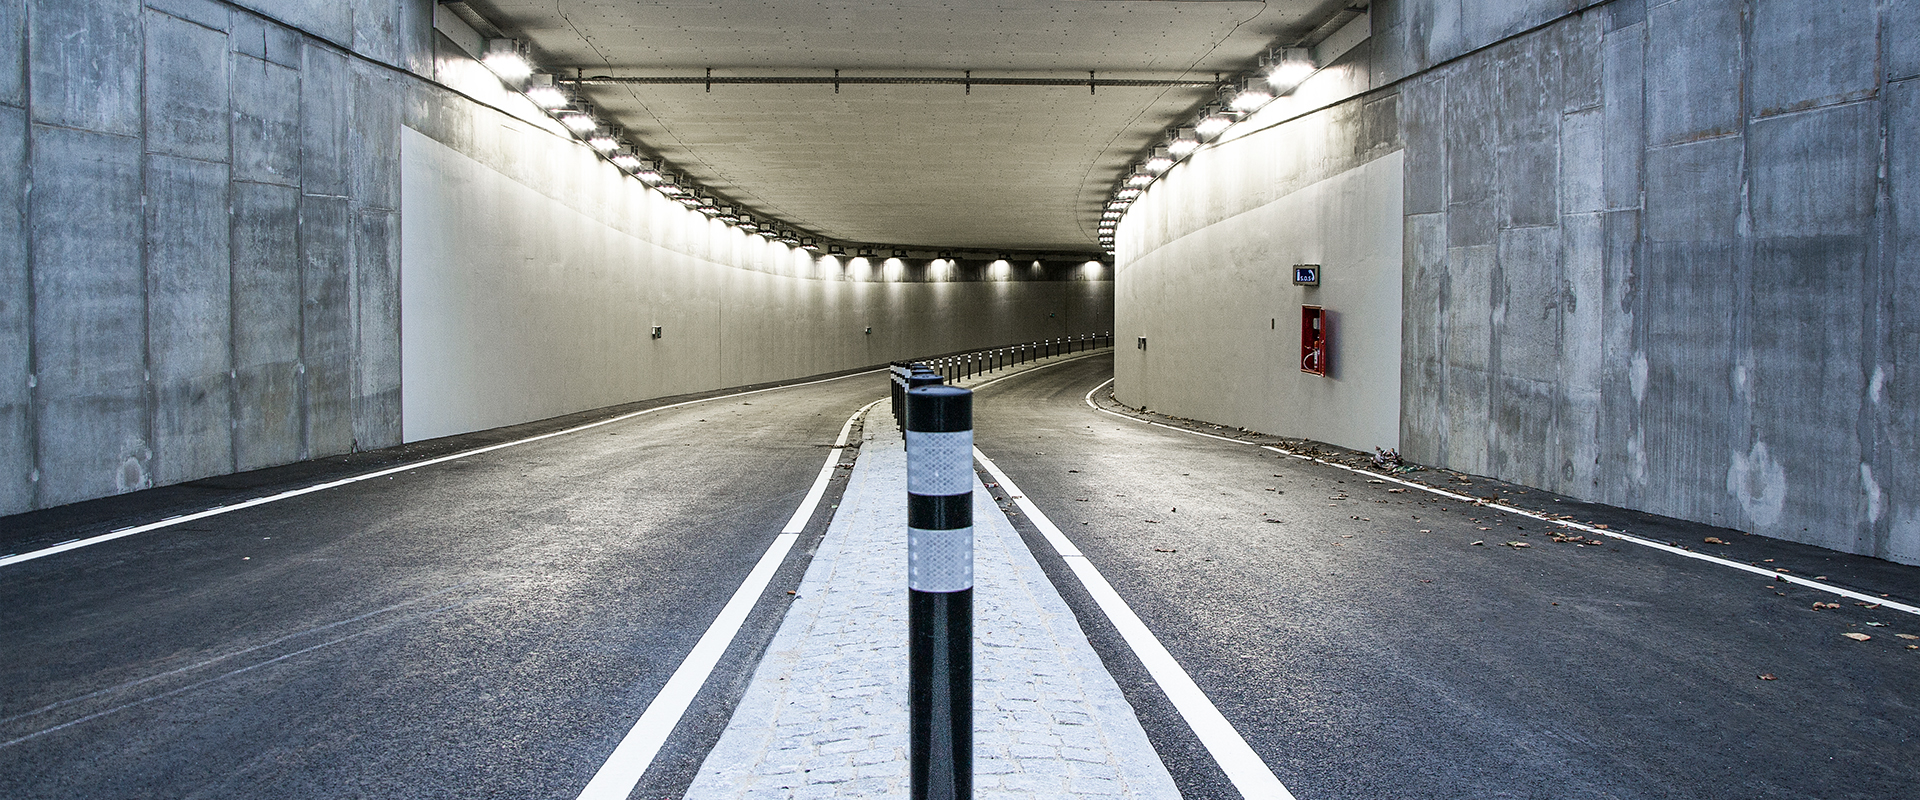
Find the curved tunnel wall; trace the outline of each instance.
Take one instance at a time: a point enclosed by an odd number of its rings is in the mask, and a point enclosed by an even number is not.
[[[74,0],[70,2],[0,2],[0,515],[663,395],[840,370],[899,358],[1111,328],[1111,280],[1070,267],[990,281],[860,281],[807,278],[790,252],[713,229],[703,218],[659,202],[529,115],[519,120],[499,84],[434,29],[431,0]]]
[[[1498,3],[1373,2],[1371,38],[1300,90],[1302,101],[1269,105],[1249,127],[1269,129],[1209,147],[1178,168],[1122,221],[1117,256],[1118,337],[1149,336],[1147,352],[1120,351],[1118,396],[1171,413],[1363,448],[1382,445],[1390,426],[1409,459],[1631,508],[1911,563],[1920,563],[1920,383],[1912,375],[1920,338],[1920,212],[1920,10],[1914,2],[1858,3],[1841,0],[1621,0],[1585,3],[1515,0]],[[1398,308],[1381,308],[1379,294],[1322,295],[1344,320],[1334,334],[1352,343],[1359,319],[1383,342],[1397,329],[1399,357],[1392,369],[1340,374],[1317,386],[1322,402],[1302,402],[1288,381],[1230,366],[1277,362],[1299,334],[1262,339],[1274,311],[1305,299],[1273,270],[1350,246],[1354,229],[1337,218],[1383,146],[1399,152],[1399,220],[1376,232],[1403,242],[1399,262],[1364,280],[1400,280]],[[1329,422],[1329,410],[1366,416],[1365,437]],[[1203,358],[1161,358],[1160,341],[1177,342]],[[1295,198],[1314,198],[1333,218],[1294,210]],[[1397,412],[1377,398],[1398,394]]]

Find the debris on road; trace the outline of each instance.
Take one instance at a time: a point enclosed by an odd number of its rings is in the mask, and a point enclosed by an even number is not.
[[[1729,543],[1716,537],[1704,537],[1703,542],[1707,544],[1726,545]]]
[[[1837,603],[1829,603],[1817,601],[1813,605],[1813,610],[1832,609],[1839,609],[1840,605]]]
[[[1777,680],[1776,676],[1771,673],[1765,673],[1758,676],[1758,679],[1768,681]]]
[[[1526,548],[1530,547],[1530,544],[1522,542],[1512,541],[1504,542],[1504,545],[1510,547],[1518,549],[1519,548]]]
[[[1872,637],[1866,634],[1854,632],[1841,634],[1845,637],[1857,641],[1869,641]]]

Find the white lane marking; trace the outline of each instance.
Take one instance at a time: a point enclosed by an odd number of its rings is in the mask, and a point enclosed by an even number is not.
[[[793,516],[783,528],[782,533],[801,533],[826,491],[837,468],[840,456],[847,444],[852,423],[884,398],[861,407],[843,426],[825,463],[808,492]]]
[[[974,456],[1024,512],[1059,553],[1144,666],[1244,798],[1264,800],[1294,800],[1292,795],[1148,628],[1089,561],[995,463],[975,447]]]
[[[580,794],[578,800],[625,800],[643,776],[730,644],[798,538],[798,529],[790,521],[789,528],[778,535],[706,631]],[[854,421],[881,401],[877,400],[860,408],[847,420],[815,486],[818,491],[811,490],[794,517],[802,527],[820,501],[825,481],[830,480]]]
[[[1094,394],[1115,380],[1110,378],[1087,393],[1084,398],[1087,405],[1095,411],[1153,426],[1243,445],[1253,445],[1275,453],[1332,467],[1376,479],[1380,479],[1451,499],[1477,504],[1490,509],[1611,538],[1710,563],[1877,605],[1891,610],[1920,615],[1919,607],[1729,559],[1693,551],[1627,533],[1549,517],[1539,513],[1500,503],[1495,503],[1383,474],[1356,468],[1274,446],[1223,437],[1140,419],[1098,407],[1092,399]]]
[[[530,443],[567,435],[657,412],[703,403],[734,398],[783,389],[796,388],[871,374],[885,370],[871,370],[822,380],[779,386],[684,402],[638,411],[564,430],[407,464],[184,515],[176,516],[83,539],[73,540],[34,551],[0,557],[0,568],[122,538],[322,491]]]

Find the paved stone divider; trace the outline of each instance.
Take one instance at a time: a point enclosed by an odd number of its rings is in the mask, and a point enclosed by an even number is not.
[[[905,459],[900,434],[890,426],[870,423],[845,495],[787,613],[734,716],[685,796],[690,800],[905,796],[908,788],[907,643],[905,581]],[[976,580],[975,797],[1026,798],[1073,796],[1178,798],[1178,792],[1127,702],[1031,553],[976,478],[975,509]]]

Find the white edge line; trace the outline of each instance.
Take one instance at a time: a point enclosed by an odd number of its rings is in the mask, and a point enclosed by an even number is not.
[[[716,618],[580,794],[578,800],[625,800],[643,776],[732,641],[798,538],[798,529],[780,532]],[[830,478],[843,450],[837,446],[828,457],[820,478],[793,518],[803,527],[821,498],[826,480]],[[844,447],[853,421],[881,401],[875,401],[857,410],[843,427],[836,443]]]
[[[1239,444],[1256,446],[1265,450],[1417,489],[1432,494],[1478,505],[1491,509],[1619,540],[1682,556],[1723,566],[1876,605],[1888,609],[1920,616],[1919,607],[1729,559],[1689,550],[1631,534],[1550,517],[1540,513],[1503,504],[1489,502],[1385,474],[1363,470],[1274,446],[1223,437],[1140,419],[1099,407],[1093,401],[1092,396],[1115,379],[1109,379],[1088,392],[1084,398],[1087,405],[1098,412],[1167,429]]]
[[[1148,628],[1089,561],[995,463],[976,447],[973,455],[1053,545],[1156,682],[1244,798],[1252,800],[1295,800],[1286,788]]]
[[[184,515],[176,516],[83,539],[71,541],[33,551],[0,558],[0,568],[130,536],[372,479],[386,476],[608,425],[644,415],[691,405],[752,395],[765,392],[813,385],[876,373],[885,370],[869,370],[862,372],[802,383],[790,384],[683,402],[637,411],[563,430],[407,464]]]
[[[886,397],[862,407],[844,424],[826,461],[807,494],[781,532],[798,534],[803,531],[825,493],[838,466],[839,459],[847,444],[853,422]]]

